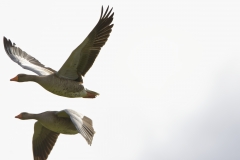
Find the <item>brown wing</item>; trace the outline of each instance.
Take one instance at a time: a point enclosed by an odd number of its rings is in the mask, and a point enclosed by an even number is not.
[[[108,12],[109,6],[103,15],[103,8],[102,6],[101,14],[100,18],[97,24],[85,39],[71,54],[67,60],[60,69],[57,74],[60,77],[72,80],[81,81],[82,83],[82,78],[91,67],[93,64],[101,49],[101,47],[103,47],[111,33],[113,25],[113,24],[110,23],[112,22],[114,13],[111,13],[112,9]]]
[[[52,149],[59,135],[60,134],[49,130],[40,124],[41,123],[37,121],[34,126],[34,133],[32,142],[32,146],[33,152],[34,160],[46,160]]]

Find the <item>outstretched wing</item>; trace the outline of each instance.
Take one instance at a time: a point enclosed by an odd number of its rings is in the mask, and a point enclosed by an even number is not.
[[[82,78],[91,67],[93,64],[101,49],[106,42],[112,30],[113,24],[111,24],[113,17],[114,13],[111,13],[112,9],[108,12],[109,6],[103,15],[103,7],[102,7],[100,19],[96,25],[93,29],[81,44],[74,50],[66,61],[57,73],[59,77],[82,82]]]
[[[23,51],[19,48],[12,44],[11,40],[7,40],[4,36],[3,39],[3,41],[5,50],[7,54],[12,60],[18,64],[23,68],[34,72],[39,75],[47,75],[51,74],[55,72],[57,72],[52,69],[47,67],[46,67],[42,64],[36,59],[30,55]]]
[[[65,109],[65,110],[60,111],[55,114],[59,117],[70,118],[72,122],[78,131],[85,139],[88,143],[90,145],[91,145],[95,132],[92,126],[92,120],[89,118],[81,114],[80,114],[73,110],[69,109]]]
[[[49,130],[40,124],[41,123],[37,121],[34,126],[34,133],[32,141],[32,145],[34,160],[46,160],[52,149],[55,144],[56,141],[59,135],[60,134]]]

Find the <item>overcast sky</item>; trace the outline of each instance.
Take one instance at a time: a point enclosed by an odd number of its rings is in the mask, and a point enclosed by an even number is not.
[[[81,135],[60,135],[48,159],[71,160],[202,160],[235,160],[240,159],[240,28],[240,1],[235,0],[202,0],[197,2],[189,0],[174,0],[162,1],[156,0],[132,1],[126,0],[80,1],[40,1],[36,2],[23,0],[19,1],[0,0],[1,37],[5,36],[23,50],[37,59],[43,64],[56,70],[60,68],[70,54],[83,40],[96,24],[100,16],[102,4],[105,9],[109,4],[114,10],[113,30],[106,44],[102,49],[95,62],[84,78],[84,87],[97,92],[101,95],[95,99],[85,99],[79,98],[73,99],[61,97],[48,92],[36,83],[18,83],[8,81],[19,73],[35,74],[22,68],[10,60],[5,53],[3,45],[0,45],[1,74],[1,104],[2,112],[0,124],[1,128],[0,138],[1,156],[5,159],[32,159],[32,140],[34,120],[23,121],[13,118],[21,112],[39,113],[49,110],[60,110],[68,108],[75,110],[91,118],[96,132],[91,146],[89,146]]]

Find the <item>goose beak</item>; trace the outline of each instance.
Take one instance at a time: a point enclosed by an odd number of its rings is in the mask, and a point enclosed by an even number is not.
[[[20,119],[22,117],[20,113],[19,115],[15,116],[15,118],[19,118]]]
[[[12,81],[18,81],[18,76],[15,77],[9,80]]]

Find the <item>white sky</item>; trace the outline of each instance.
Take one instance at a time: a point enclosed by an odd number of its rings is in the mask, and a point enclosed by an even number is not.
[[[1,45],[0,54],[2,73],[0,81],[1,87],[1,102],[2,114],[0,123],[1,129],[0,137],[1,155],[5,159],[32,159],[32,139],[34,120],[24,121],[13,118],[19,113],[25,111],[32,113],[38,113],[49,110],[59,110],[70,108],[84,114],[92,119],[96,132],[91,148],[80,135],[60,135],[48,159],[71,160],[160,160],[213,160],[240,159],[240,54],[240,1],[228,0],[175,1],[171,0],[167,1],[148,0],[142,1],[116,0],[90,1],[40,1],[36,2],[23,0],[19,1],[0,0],[0,16],[1,24],[0,35],[9,38],[25,51],[36,58],[42,63],[56,70],[60,68],[72,51],[82,42],[98,21],[102,4],[105,8],[109,5],[114,8],[114,27],[109,39],[84,79],[85,87],[100,93],[100,96],[95,99],[70,99],[51,94],[35,83],[18,83],[8,81],[19,73],[35,74],[22,68],[10,60],[5,53],[3,45]]]

